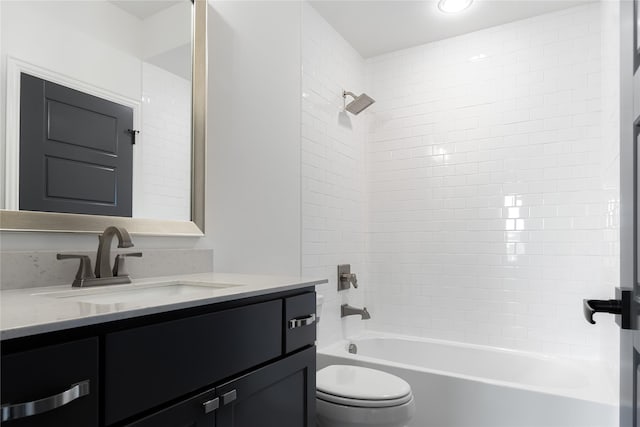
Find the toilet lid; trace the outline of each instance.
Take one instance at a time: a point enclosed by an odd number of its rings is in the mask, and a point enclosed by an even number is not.
[[[381,371],[363,367],[348,365],[331,365],[316,372],[316,388],[320,392],[349,399],[364,400],[395,400],[407,397],[411,392],[410,384],[398,377]]]
[[[395,407],[403,405],[413,400],[412,394],[409,394],[403,397],[397,399],[383,400],[368,400],[348,398],[337,396],[323,392],[319,390],[316,390],[316,399],[331,403],[349,407],[372,408],[380,408]]]

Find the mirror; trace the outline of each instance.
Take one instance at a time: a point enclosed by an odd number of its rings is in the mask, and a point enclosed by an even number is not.
[[[206,96],[206,0],[150,0],[24,1],[0,1],[2,80],[6,85],[3,138],[4,162],[2,171],[3,209],[0,213],[0,229],[8,230],[101,232],[107,225],[123,225],[132,233],[202,235],[204,228],[204,164]]]

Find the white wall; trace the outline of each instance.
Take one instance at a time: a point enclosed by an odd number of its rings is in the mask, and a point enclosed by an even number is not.
[[[216,1],[209,4],[209,62],[210,66],[208,132],[208,197],[212,200],[207,213],[207,240],[214,246],[216,271],[232,272],[294,274],[300,274],[300,29],[301,5],[297,2],[252,2]]]
[[[365,90],[365,63],[361,56],[306,2],[303,8],[302,58],[303,62],[302,105],[302,271],[305,276],[329,278],[328,284],[317,287],[317,291],[326,298],[319,327],[319,344],[324,345],[363,329],[365,323],[356,316],[340,319],[340,304],[347,303],[361,308],[364,303],[364,291],[369,285],[366,272],[366,184],[365,163],[368,114],[352,115],[343,111],[342,90],[359,93]],[[337,264],[351,264],[352,271],[358,275],[360,288],[337,293]]]
[[[147,18],[142,23],[142,58],[145,59],[161,54],[184,45],[191,45],[192,35],[192,8],[190,2],[186,1],[182,1]]]
[[[599,329],[586,324],[580,304],[585,296],[604,297],[611,296],[611,282],[606,280],[610,251],[610,191],[604,188],[601,171],[613,164],[615,157],[603,158],[602,69],[600,4],[592,4],[528,19],[378,57],[368,60],[370,93],[377,101],[369,141],[370,283],[367,302],[372,305],[372,328],[382,330],[584,358],[600,358]],[[602,323],[612,322],[612,318],[601,318]]]

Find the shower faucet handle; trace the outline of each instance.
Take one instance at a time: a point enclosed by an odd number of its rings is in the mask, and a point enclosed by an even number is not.
[[[350,264],[344,264],[342,265],[338,265],[338,278],[337,276],[338,284],[338,291],[345,290],[349,289],[351,285],[357,289],[358,285],[357,277],[355,273],[351,273],[351,268]]]
[[[358,284],[357,277],[355,273],[350,273],[346,274],[341,274],[341,279],[342,281],[346,281],[352,284],[354,288],[358,288]]]

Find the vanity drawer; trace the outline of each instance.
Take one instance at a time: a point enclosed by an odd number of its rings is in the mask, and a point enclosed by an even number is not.
[[[311,292],[285,299],[285,317],[284,322],[285,334],[285,352],[288,353],[308,345],[313,345],[316,339],[316,294]]]
[[[2,399],[2,425],[19,427],[24,426],[70,426],[87,427],[98,426],[99,421],[98,416],[98,338],[90,338],[77,341],[43,347],[33,350],[10,354],[1,358],[1,370],[2,386],[0,392]],[[23,416],[31,411],[36,413],[29,416]]]
[[[105,380],[105,424],[111,424],[143,411],[157,406],[282,355],[282,299],[237,308],[112,333],[105,336],[105,370],[108,374]]]

